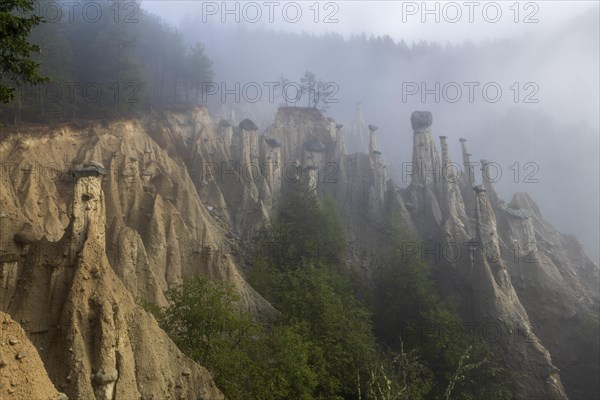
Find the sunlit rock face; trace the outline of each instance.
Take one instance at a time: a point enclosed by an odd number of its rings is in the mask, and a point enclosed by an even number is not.
[[[3,298],[2,307],[22,321],[26,330],[41,333],[36,340],[40,345],[40,353],[53,384],[70,398],[85,398],[101,400],[120,398],[146,398],[157,396],[162,398],[187,396],[219,399],[224,398],[215,386],[209,373],[181,353],[161,329],[151,315],[136,305],[135,299],[119,277],[108,259],[106,249],[106,202],[101,175],[77,176],[71,184],[70,221],[62,238],[54,243],[44,239],[28,250],[27,255],[16,266],[17,282],[21,289],[9,288],[10,298]],[[189,378],[184,377],[183,371],[189,371]]]

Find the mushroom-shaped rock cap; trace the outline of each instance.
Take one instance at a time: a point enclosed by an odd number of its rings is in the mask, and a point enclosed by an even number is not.
[[[432,117],[432,113],[428,111],[414,111],[411,116],[411,121],[412,129],[415,130],[427,128],[431,126],[433,121]]]
[[[478,186],[474,186],[473,189],[476,193],[486,192],[486,188],[485,190],[482,185],[476,185]]]
[[[224,119],[221,119],[219,123],[219,127],[223,128],[231,126],[231,123],[228,121]]]
[[[310,152],[322,152],[326,149],[324,144],[317,140],[310,140],[305,143],[305,149]]]
[[[244,119],[239,125],[240,128],[247,131],[254,131],[258,130],[258,126],[252,121],[249,119]]]
[[[88,161],[84,161],[81,166],[82,167],[91,167],[95,168],[104,169],[104,165],[98,161],[90,160]]]
[[[281,146],[281,142],[278,139],[274,138],[265,138],[265,142],[270,146],[274,148],[279,147]]]
[[[446,136],[443,135],[438,137],[442,140],[448,139],[447,138],[447,136]]]
[[[343,128],[344,125],[342,124],[336,124],[335,127],[337,129],[339,129]]]
[[[108,169],[104,168],[103,164],[97,161],[85,161],[72,170],[72,175],[76,177],[91,176],[108,175]]]
[[[375,131],[379,128],[377,126],[370,124],[368,126],[369,131]]]
[[[460,138],[459,141],[459,142],[463,143],[467,141],[468,140],[464,138]]]
[[[381,151],[377,150],[373,150],[372,153],[372,154],[377,155],[378,155],[378,156],[382,154]]]

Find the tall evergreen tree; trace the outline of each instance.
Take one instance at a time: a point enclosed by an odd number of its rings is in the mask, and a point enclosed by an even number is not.
[[[0,4],[0,103],[7,103],[14,99],[16,88],[25,83],[35,84],[43,82],[44,78],[38,73],[39,64],[29,58],[32,52],[41,51],[38,46],[29,42],[28,37],[33,27],[42,22],[41,17],[33,15],[34,5],[33,0],[3,0]]]

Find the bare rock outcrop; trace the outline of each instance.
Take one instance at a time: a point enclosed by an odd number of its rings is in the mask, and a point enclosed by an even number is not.
[[[510,369],[515,372],[515,394],[518,399],[546,399],[550,400],[567,399],[560,378],[558,369],[553,366],[549,353],[534,332],[527,314],[514,289],[508,271],[501,257],[495,215],[485,190],[476,190],[476,231],[477,247],[472,268],[472,287],[476,313],[480,323],[492,324],[499,330],[498,341],[505,350],[505,362]]]
[[[269,308],[268,304],[245,282],[238,269],[240,263],[229,250],[237,247],[236,239],[229,238],[234,220],[256,224],[260,223],[267,212],[258,195],[260,186],[256,184],[251,188],[242,181],[221,180],[216,169],[219,160],[228,158],[231,154],[219,134],[218,129],[202,107],[188,113],[152,114],[145,120],[117,120],[107,124],[90,123],[84,128],[67,125],[55,127],[45,136],[37,134],[34,128],[25,130],[25,138],[9,137],[0,151],[0,156],[7,161],[3,166],[0,195],[4,217],[0,219],[0,265],[5,271],[2,279],[13,280],[21,276],[26,266],[22,257],[37,247],[49,248],[60,240],[70,221],[74,184],[73,172],[85,160],[95,160],[102,163],[108,171],[102,183],[106,207],[106,251],[112,267],[134,297],[165,304],[164,291],[187,276],[200,273],[215,279],[233,283],[240,291],[245,306],[253,311]],[[40,241],[30,244],[11,240],[26,224],[30,224]],[[10,302],[12,284],[7,286],[8,290],[0,293],[7,306]],[[17,143],[24,140],[29,143],[27,150],[18,150]],[[52,281],[60,286],[64,279],[55,277]],[[32,171],[23,175],[25,166]],[[212,176],[212,182],[203,183]],[[247,212],[259,207],[257,212]]]
[[[515,393],[518,399],[563,399],[567,396],[562,386],[561,376],[573,398],[592,398],[599,393],[592,377],[597,369],[597,354],[584,354],[593,332],[591,320],[598,315],[598,267],[589,260],[575,239],[559,233],[544,219],[537,205],[525,194],[517,194],[508,206],[494,190],[494,164],[485,160],[480,161],[482,185],[474,187],[476,165],[467,151],[464,138],[460,138],[463,158],[463,174],[459,178],[452,167],[445,135],[440,137],[441,165],[431,135],[432,116],[426,112],[414,112],[411,119],[413,130],[413,170],[410,186],[401,192],[413,223],[429,249],[436,253],[429,261],[449,268],[440,268],[438,279],[443,294],[462,297],[461,313],[469,320],[474,319],[480,324],[494,324],[502,334],[499,342],[506,357],[506,364],[520,375],[516,380]],[[576,359],[587,363],[591,368],[578,368]],[[568,324],[575,329],[564,329],[564,324]],[[459,249],[455,255],[451,249]]]
[[[443,216],[439,201],[442,192],[441,181],[441,163],[436,147],[431,135],[432,115],[427,111],[414,111],[411,116],[411,124],[413,128],[413,143],[411,180],[406,192],[406,205],[415,224],[419,226],[426,238],[430,238],[438,234],[443,223]]]
[[[502,252],[516,292],[536,329],[537,334],[552,355],[553,362],[561,371],[561,377],[572,399],[594,398],[600,396],[600,385],[596,379],[600,372],[598,364],[598,347],[593,344],[598,338],[593,327],[599,311],[598,285],[600,281],[598,266],[591,262],[578,242],[573,236],[561,234],[546,221],[534,201],[525,193],[516,193],[510,203],[503,209],[495,210],[498,220],[498,230],[504,244]]]
[[[471,225],[468,217],[465,208],[459,185],[459,170],[451,161],[448,151],[448,146],[446,140],[447,136],[440,136],[440,141],[442,158],[441,167],[441,188],[440,203],[443,217],[442,236],[443,245],[450,249],[459,249],[463,243],[467,242],[472,235]],[[458,255],[448,254],[446,259],[451,261],[459,258]]]
[[[77,179],[73,188],[72,218],[64,236],[57,244],[34,250],[20,273],[21,293],[15,293],[6,306],[10,312],[24,321],[31,334],[40,333],[41,354],[53,382],[71,398],[81,398],[101,400],[140,398],[194,398],[223,399],[207,371],[183,355],[160,328],[152,316],[139,307],[112,267],[106,255],[106,208],[101,176],[84,176]],[[62,250],[62,257],[54,258],[52,265],[46,265],[40,260],[46,260],[54,246]]]

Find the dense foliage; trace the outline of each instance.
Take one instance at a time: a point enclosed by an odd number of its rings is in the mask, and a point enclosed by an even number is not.
[[[465,328],[457,313],[448,301],[441,301],[431,277],[430,267],[418,256],[402,251],[401,243],[418,243],[418,239],[409,235],[397,218],[392,218],[389,229],[392,233],[375,273],[374,316],[374,324],[378,338],[396,351],[401,350],[403,346],[420,354],[433,375],[432,389],[428,398],[479,399],[483,398],[504,399],[512,398],[506,386],[509,378],[506,371],[501,368],[492,348],[477,337],[469,337],[465,335]]]
[[[30,53],[40,51],[39,47],[29,41],[28,37],[32,29],[42,21],[41,17],[32,14],[34,6],[33,0],[3,0],[0,4],[0,104],[12,101],[15,96],[16,88],[25,83],[34,84],[42,82],[43,78],[38,72],[39,64],[30,58]]]
[[[395,234],[390,238],[389,249],[378,263],[369,296],[364,296],[365,286],[355,277],[359,274],[344,262],[345,244],[343,225],[333,200],[319,201],[306,182],[300,179],[284,184],[279,214],[257,235],[255,256],[248,280],[278,311],[278,317],[268,322],[257,322],[239,309],[239,299],[232,288],[213,283],[202,277],[195,277],[168,292],[170,307],[155,312],[164,328],[182,350],[213,372],[217,384],[229,399],[376,399],[381,400],[450,399],[511,399],[511,394],[505,385],[506,375],[495,360],[493,351],[486,344],[464,335],[458,315],[440,299],[428,274],[428,267],[417,260],[400,258],[393,248],[404,233],[398,224],[393,224]],[[444,329],[419,331],[424,326],[436,326]]]
[[[35,14],[45,17],[45,21],[33,29],[27,39],[27,34],[33,22],[21,28],[26,36],[13,36],[12,41],[20,40],[17,47],[19,54],[40,49],[21,69],[31,77],[35,77],[30,71],[36,63],[42,64],[39,71],[50,80],[40,85],[24,85],[14,92],[14,102],[0,109],[0,119],[10,123],[22,120],[43,122],[71,120],[77,118],[100,118],[129,115],[145,109],[150,105],[196,104],[200,102],[202,83],[212,79],[211,62],[205,54],[201,42],[188,47],[180,33],[158,17],[143,10],[134,2],[97,2],[87,0],[76,3],[52,2],[51,7],[45,2],[40,2]],[[2,65],[11,60],[3,55]],[[40,18],[31,16],[31,21],[38,22]],[[25,38],[36,45],[26,45]],[[34,79],[25,82],[40,83]]]

